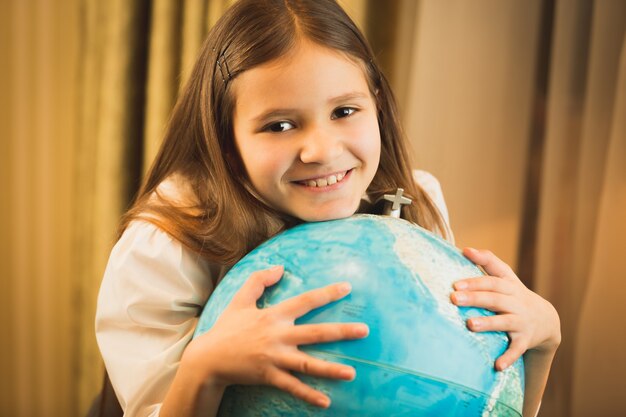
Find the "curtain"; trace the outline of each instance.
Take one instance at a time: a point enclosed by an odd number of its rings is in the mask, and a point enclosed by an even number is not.
[[[626,22],[626,3],[609,1],[557,3],[548,107],[545,155],[542,172],[541,209],[538,226],[536,277],[537,289],[553,302],[561,316],[563,341],[554,365],[554,369],[544,404],[546,415],[565,416],[624,415],[626,408],[617,388],[626,364],[621,353],[626,349],[626,326],[615,320],[625,312],[623,303],[612,304],[610,295],[625,291],[624,274],[617,269],[618,253],[625,249],[622,231],[626,223],[624,155],[624,85],[624,46]],[[612,272],[614,276],[604,276],[603,271]]]
[[[605,0],[537,1],[339,0],[369,37],[376,56],[393,85],[418,167],[434,172],[442,184],[458,244],[490,248],[519,271],[524,282],[555,304],[562,318],[563,342],[557,356],[540,415],[558,417],[626,414],[626,407],[620,401],[621,376],[625,374],[626,326],[619,324],[626,311],[618,298],[626,289],[618,260],[626,245],[626,51],[625,39],[626,2]],[[111,0],[70,0],[53,4],[45,0],[0,2],[0,51],[5,57],[0,80],[0,134],[0,178],[5,189],[0,200],[0,325],[4,333],[0,350],[0,415],[31,416],[83,416],[102,385],[103,368],[93,329],[96,295],[121,213],[126,209],[156,152],[176,97],[190,70],[204,35],[233,0]]]
[[[596,217],[590,221],[595,228],[595,238],[589,252],[590,260],[586,290],[580,305],[578,332],[576,336],[572,372],[574,377],[571,392],[573,416],[589,416],[594,415],[617,416],[623,414],[625,408],[620,382],[626,372],[626,360],[623,353],[626,348],[626,326],[619,320],[626,316],[626,307],[622,299],[625,276],[621,260],[626,246],[626,54],[626,41],[622,43],[613,110],[607,113],[612,116],[605,155],[604,173],[596,184],[600,191]]]
[[[73,222],[75,195],[72,189],[73,175],[72,165],[76,155],[74,145],[77,129],[75,114],[76,104],[76,79],[78,75],[78,35],[79,9],[77,1],[53,2],[26,0],[0,3],[0,185],[0,301],[0,416],[75,415],[75,384],[72,362],[77,347],[73,317],[78,296],[72,285],[72,240],[70,232]]]

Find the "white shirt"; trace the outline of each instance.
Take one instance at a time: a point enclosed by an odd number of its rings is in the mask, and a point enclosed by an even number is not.
[[[108,373],[125,415],[135,417],[158,416],[162,402],[173,380],[185,347],[191,341],[199,316],[213,289],[213,283],[218,280],[219,266],[210,264],[151,223],[144,221],[132,221],[112,250],[102,281],[98,299],[96,317],[96,337]],[[415,170],[414,175],[416,181],[430,197],[440,211],[449,231],[448,213],[438,181],[429,173]],[[169,184],[164,187],[169,191],[175,189]]]

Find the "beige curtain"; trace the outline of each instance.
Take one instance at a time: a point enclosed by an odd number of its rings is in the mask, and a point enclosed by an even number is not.
[[[604,173],[596,184],[600,191],[596,217],[590,222],[595,226],[593,244],[588,253],[590,262],[586,290],[580,305],[578,331],[576,337],[572,372],[574,377],[571,389],[571,416],[616,416],[625,414],[624,392],[621,386],[626,370],[626,360],[623,353],[626,349],[626,326],[622,320],[626,315],[626,305],[623,301],[625,274],[622,263],[626,242],[626,40],[621,49],[621,55],[615,87],[615,97],[613,109],[608,113],[612,116],[605,155]]]
[[[550,56],[543,67],[539,52],[544,42],[545,1],[455,0],[339,0],[371,39],[375,52],[394,87],[419,166],[433,172],[442,182],[458,244],[491,248],[514,267],[530,267],[533,288],[552,301],[561,313],[564,338],[540,415],[561,417],[625,415],[626,407],[620,399],[621,376],[625,373],[626,327],[619,322],[626,312],[618,297],[626,288],[617,262],[626,245],[626,128],[626,54],[624,42],[626,2],[611,0],[555,2],[550,35]],[[0,137],[0,178],[5,189],[0,200],[0,327],[4,331],[0,351],[0,416],[83,416],[101,385],[103,368],[93,332],[95,298],[120,214],[125,210],[158,147],[172,107],[206,32],[232,0],[114,0],[106,2],[90,0],[0,2],[0,52],[7,56],[0,79]],[[537,76],[544,68],[548,83],[543,107],[538,107]],[[531,146],[535,127],[543,126],[541,153]],[[529,223],[526,204],[532,198],[538,208],[538,220]],[[533,174],[540,174],[538,190],[526,186]],[[537,238],[529,240],[525,230],[536,226]],[[520,255],[529,247],[534,255],[532,262]]]
[[[555,23],[550,94],[548,104],[548,126],[543,169],[536,272],[537,289],[553,301],[561,315],[564,340],[554,367],[554,372],[544,404],[547,416],[620,416],[626,414],[626,407],[620,387],[626,364],[622,352],[626,351],[626,327],[621,320],[626,312],[625,304],[614,297],[626,290],[626,274],[618,269],[621,254],[626,247],[623,232],[626,225],[624,145],[626,116],[624,109],[626,73],[624,65],[625,53],[626,2],[605,1],[557,3]]]
[[[73,287],[73,258],[71,233],[75,212],[75,195],[72,185],[74,173],[72,167],[76,154],[74,141],[77,133],[75,110],[77,106],[78,48],[79,7],[76,1],[53,2],[26,0],[0,3],[0,182],[2,186],[0,203],[0,416],[75,415],[75,375],[72,364],[78,348],[74,315],[80,299]]]

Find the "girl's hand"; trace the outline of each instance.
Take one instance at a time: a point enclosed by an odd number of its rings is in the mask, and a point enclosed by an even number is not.
[[[326,395],[305,384],[291,373],[296,372],[324,378],[351,380],[355,377],[355,371],[352,367],[323,360],[309,355],[299,350],[297,346],[342,340],[364,338],[370,331],[363,323],[332,323],[295,325],[295,320],[312,310],[340,299],[349,294],[351,288],[348,283],[340,283],[309,291],[268,308],[259,309],[256,304],[266,288],[278,282],[284,273],[281,266],[254,273],[240,289],[212,328],[205,334],[191,342],[185,353],[191,355],[204,366],[207,371],[207,380],[224,387],[233,384],[259,384],[273,385],[309,403],[322,407],[328,407],[331,401]]]
[[[493,331],[507,332],[510,339],[510,346],[496,361],[495,366],[497,370],[504,370],[530,349],[553,355],[560,342],[560,324],[557,312],[549,302],[527,288],[507,264],[502,261],[489,251],[465,248],[462,254],[475,263],[483,267],[488,275],[457,281],[454,285],[455,292],[451,294],[451,301],[458,306],[471,306],[483,308],[493,311],[496,315],[469,319],[467,324],[469,329],[476,332]]]

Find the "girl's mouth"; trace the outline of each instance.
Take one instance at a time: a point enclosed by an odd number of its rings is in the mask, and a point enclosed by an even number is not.
[[[327,176],[321,177],[314,179],[310,179],[302,181],[298,181],[297,184],[315,188],[322,188],[336,184],[341,182],[350,174],[353,169],[339,172]]]

